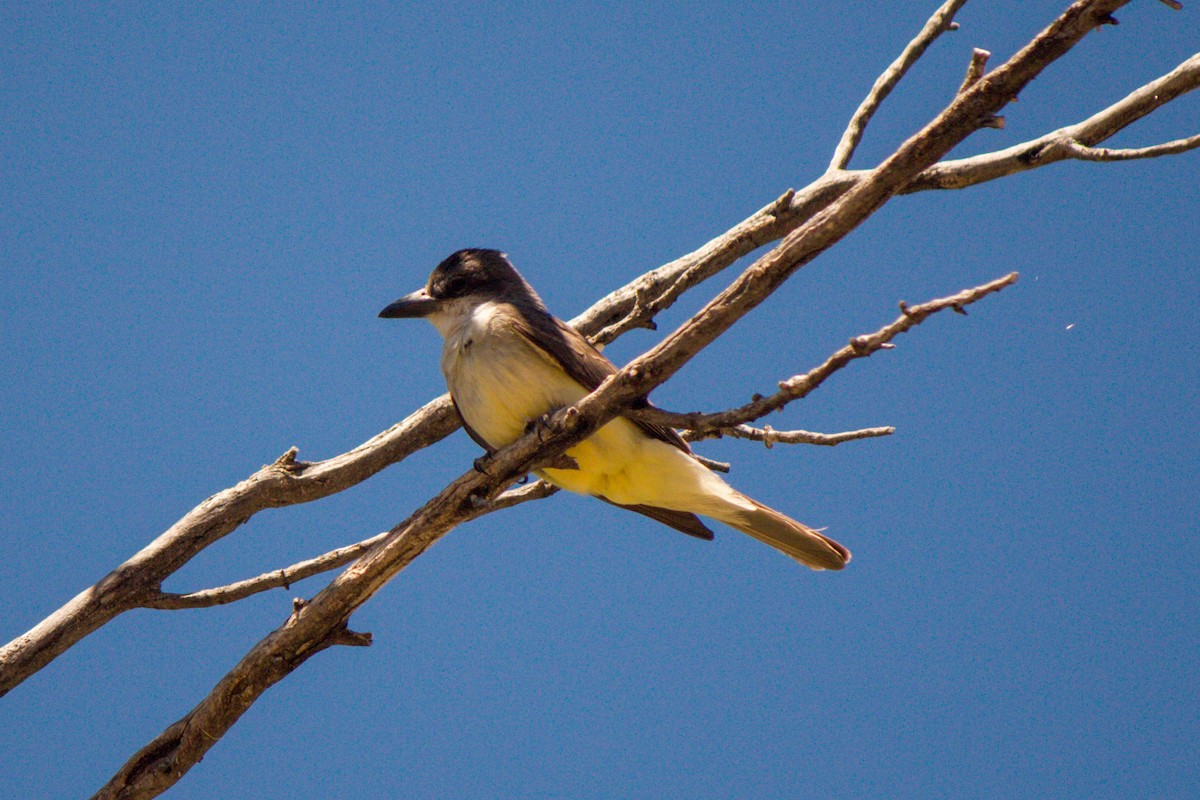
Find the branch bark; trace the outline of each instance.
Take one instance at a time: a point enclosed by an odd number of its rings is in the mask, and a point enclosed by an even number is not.
[[[1045,166],[1060,161],[1080,158],[1082,151],[1072,146],[1077,145],[1092,148],[1139,120],[1184,94],[1200,87],[1200,52],[1187,59],[1170,72],[1130,93],[1125,97],[1085,120],[1022,143],[997,151],[967,158],[944,161],[925,170],[904,189],[904,194],[935,189],[959,189]],[[1196,146],[1193,136],[1179,141],[1190,144],[1170,152],[1183,152]]]

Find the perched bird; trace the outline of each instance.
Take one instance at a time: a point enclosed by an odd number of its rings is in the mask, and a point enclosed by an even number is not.
[[[595,388],[617,368],[576,330],[550,314],[534,290],[499,250],[468,249],[455,252],[434,269],[425,287],[394,301],[378,314],[385,318],[426,318],[445,337],[440,364],[452,399],[470,436],[490,453],[512,443],[543,415],[578,401]],[[537,471],[538,476],[563,489],[592,496],[647,516],[695,537],[712,540],[713,534],[695,515],[716,519],[779,550],[813,569],[842,569],[851,557],[847,549],[816,531],[736,491],[694,457],[687,443],[671,428],[618,416],[565,453],[570,458]]]

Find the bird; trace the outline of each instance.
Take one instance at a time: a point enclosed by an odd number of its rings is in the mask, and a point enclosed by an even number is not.
[[[490,454],[512,443],[554,411],[577,402],[618,369],[577,330],[550,313],[539,296],[502,251],[472,248],[455,251],[436,266],[424,287],[390,303],[378,315],[382,318],[424,318],[444,337],[440,365],[454,405],[469,436]],[[850,560],[849,550],[831,538],[737,491],[697,459],[682,436],[673,428],[619,415],[566,451],[566,457],[534,471],[539,477],[560,488],[593,497],[646,516],[692,536],[711,541],[715,535],[698,517],[714,519],[761,541],[814,570],[842,570]]]

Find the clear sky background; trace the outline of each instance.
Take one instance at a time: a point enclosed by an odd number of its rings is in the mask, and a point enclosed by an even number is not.
[[[728,528],[707,544],[589,499],[559,496],[469,524],[451,533],[353,617],[375,646],[324,652],[266,695],[169,795],[178,798],[375,798],[1186,797],[1200,784],[1197,578],[1200,471],[1200,153],[1113,166],[1065,164],[968,190],[899,198],[788,284],[653,397],[667,408],[713,410],[741,403],[895,317],[897,300],[922,301],[1019,270],[1020,284],[958,315],[936,318],[768,422],[820,431],[895,424],[895,436],[831,449],[714,442],[700,452],[735,463],[731,483],[842,540],[856,557],[843,574],[814,574]],[[23,632],[211,495],[295,446],[311,461],[349,450],[443,391],[432,327],[375,316],[453,250],[470,245],[505,249],[559,315],[568,318],[637,274],[694,249],[782,193],[819,175],[858,100],[935,7],[930,3],[578,4],[305,5],[5,4],[0,15],[0,640]],[[216,610],[130,613],[84,641],[0,701],[0,795],[27,799],[88,796],[133,752],[188,709],[325,577]],[[325,502],[264,513],[191,563],[167,588],[198,589],[275,569],[390,527],[468,466],[478,450],[461,434]],[[1008,128],[976,135],[959,152],[994,150],[1081,119],[1200,50],[1200,5],[1178,13],[1144,0],[1074,51],[1007,109]],[[975,1],[888,102],[853,165],[870,166],[943,104],[958,85],[974,45],[1006,58],[1066,3]],[[1115,140],[1130,147],[1196,133],[1200,98],[1190,97]],[[609,350],[621,363],[663,335],[639,330]],[[659,319],[667,331],[720,287],[716,282]]]

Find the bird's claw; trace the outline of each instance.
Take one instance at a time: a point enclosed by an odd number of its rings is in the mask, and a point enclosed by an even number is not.
[[[531,419],[526,424],[524,430],[525,434],[535,433],[540,443],[546,441],[553,432],[551,423],[552,411]],[[578,470],[579,466],[575,459],[563,452],[542,466],[548,468],[566,470]]]
[[[551,413],[547,413],[530,420],[526,423],[524,430],[526,434],[533,433],[537,434],[539,441],[544,441],[550,432]]]

